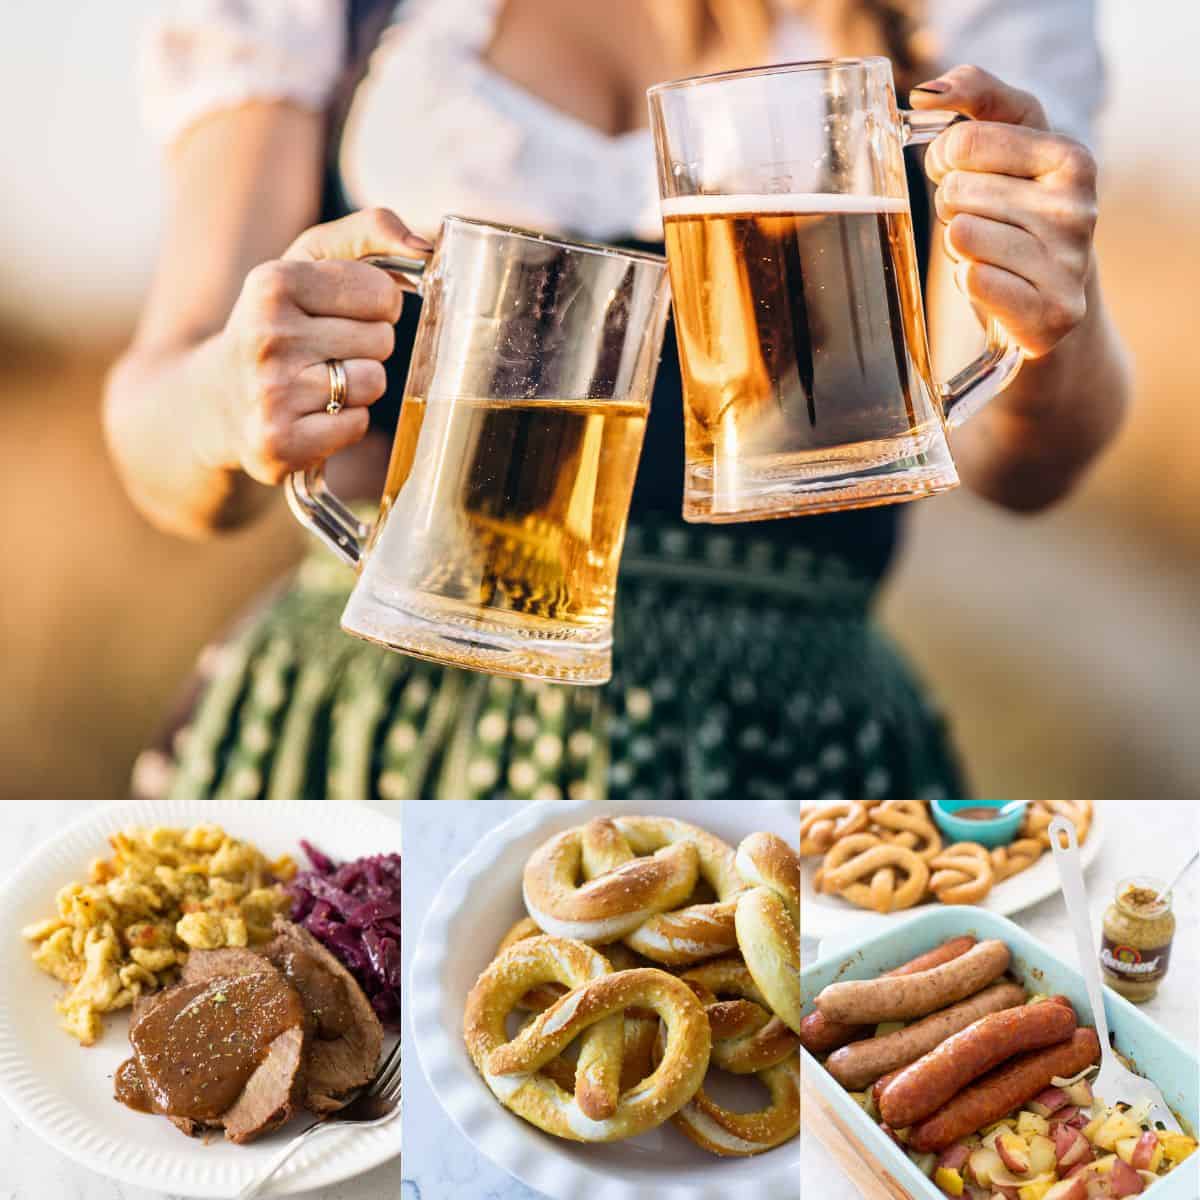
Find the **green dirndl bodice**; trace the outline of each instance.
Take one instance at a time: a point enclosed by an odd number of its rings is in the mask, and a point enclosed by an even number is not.
[[[613,680],[599,689],[520,681],[438,666],[347,637],[337,624],[354,576],[318,547],[302,565],[284,592],[234,638],[204,655],[205,687],[186,724],[175,734],[161,788],[173,797],[280,798],[845,798],[958,796],[964,791],[942,721],[885,635],[869,620],[868,603],[875,585],[840,558],[754,536],[668,522],[639,522],[629,530],[618,592]]]

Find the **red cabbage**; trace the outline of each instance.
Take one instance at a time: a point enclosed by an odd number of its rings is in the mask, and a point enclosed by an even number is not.
[[[312,868],[298,873],[288,886],[292,901],[291,919],[304,927],[344,964],[362,987],[384,1026],[399,1030],[401,1007],[401,857],[396,854],[368,856],[338,865],[306,840],[300,842]]]

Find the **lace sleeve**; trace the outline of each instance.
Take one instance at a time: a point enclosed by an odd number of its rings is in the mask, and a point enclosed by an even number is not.
[[[1087,144],[1094,151],[1095,121],[1104,97],[1105,73],[1097,39],[1095,0],[929,0],[930,25],[938,43],[939,67],[943,69],[961,63],[972,63],[1039,97],[1053,128]]]
[[[317,111],[325,108],[336,86],[344,62],[346,35],[346,0],[170,0],[162,3],[143,33],[139,58],[139,80],[144,118],[152,133],[164,143],[172,141],[190,124],[209,113],[254,99],[284,99]]]

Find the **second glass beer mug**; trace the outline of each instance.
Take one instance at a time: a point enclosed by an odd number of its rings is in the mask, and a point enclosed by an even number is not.
[[[423,306],[379,514],[372,528],[363,525],[325,488],[320,469],[292,475],[286,488],[293,513],[361,573],[341,619],[345,631],[422,658],[503,674],[599,685],[611,676],[612,617],[619,560],[669,300],[662,258],[573,243],[457,217],[447,217],[432,260],[368,259],[409,277],[423,296]]]
[[[954,114],[898,112],[890,63],[883,57],[783,65],[679,81],[650,88],[649,97],[684,390],[686,452],[684,518],[702,522],[745,521],[888,503],[941,492],[959,483],[945,434],[1002,389],[1017,369],[1022,355],[993,323],[982,356],[944,385],[932,378],[903,157],[904,146],[928,142],[955,119]]]

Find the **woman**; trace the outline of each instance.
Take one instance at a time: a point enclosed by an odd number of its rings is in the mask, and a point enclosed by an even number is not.
[[[107,437],[133,500],[159,526],[195,537],[250,520],[288,472],[332,456],[330,477],[340,494],[377,497],[417,310],[386,273],[352,260],[369,253],[424,251],[447,210],[594,239],[643,244],[661,239],[643,90],[657,80],[766,61],[887,52],[913,108],[950,108],[978,120],[953,126],[924,155],[938,221],[932,237],[920,177],[910,170],[936,357],[965,362],[979,338],[979,318],[997,317],[1029,357],[1013,385],[954,439],[963,482],[998,504],[1030,512],[1060,500],[1117,431],[1128,377],[1094,272],[1095,166],[1082,142],[1051,128],[1040,100],[976,66],[937,72],[935,65],[976,58],[1043,92],[1056,125],[1085,140],[1099,95],[1099,69],[1087,0],[1047,0],[1038,7],[983,0],[749,0],[611,0],[605,5],[562,5],[553,0],[406,0],[397,7],[323,0],[200,0],[164,19],[148,44],[147,99],[169,148],[167,216],[160,264],[134,343],[112,372],[105,403]],[[669,333],[638,477],[619,593],[614,681],[601,691],[530,685],[438,668],[350,641],[335,629],[350,579],[320,555],[221,654],[206,657],[212,679],[175,749],[171,789],[177,794],[305,796],[939,796],[963,789],[940,719],[869,614],[895,546],[899,508],[717,529],[681,524],[682,446],[678,369]],[[346,411],[327,414],[329,358],[345,361],[350,393]]]

